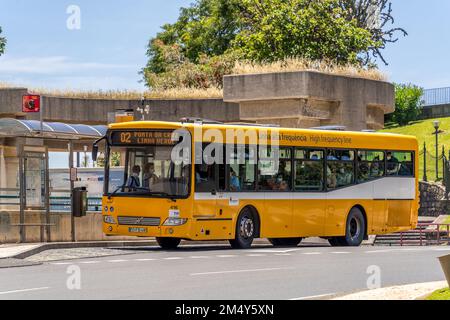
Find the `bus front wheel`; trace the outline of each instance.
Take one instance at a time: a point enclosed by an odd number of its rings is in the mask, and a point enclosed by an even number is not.
[[[278,239],[268,239],[271,244],[275,247],[296,247],[301,243],[302,239],[303,238],[282,238]]]
[[[162,249],[167,250],[175,250],[179,245],[181,241],[181,239],[173,238],[156,238],[156,240],[158,244]]]
[[[235,239],[229,241],[233,249],[247,249],[251,248],[256,232],[257,225],[254,216],[252,212],[248,207],[241,212],[237,221],[236,230],[236,235]]]
[[[357,247],[361,245],[365,237],[366,223],[364,216],[360,209],[356,208],[353,208],[348,216],[346,224],[346,235],[343,237],[336,237],[329,239],[329,243],[333,246],[338,247],[340,246],[345,247]]]

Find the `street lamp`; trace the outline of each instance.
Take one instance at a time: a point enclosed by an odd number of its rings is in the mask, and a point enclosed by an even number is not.
[[[437,120],[436,119],[433,123],[435,129],[436,143],[436,181],[439,179],[439,167],[438,169],[439,163],[439,156],[438,139],[440,131],[439,132],[440,122]]]

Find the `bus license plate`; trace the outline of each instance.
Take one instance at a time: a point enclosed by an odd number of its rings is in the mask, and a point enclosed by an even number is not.
[[[129,228],[129,232],[132,233],[147,233],[148,231],[148,229],[146,228],[138,228],[132,227],[134,228]]]

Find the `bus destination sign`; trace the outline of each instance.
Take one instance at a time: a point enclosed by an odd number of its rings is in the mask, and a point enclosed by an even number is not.
[[[110,141],[112,145],[126,146],[129,145],[162,145],[173,146],[179,142],[177,141],[172,140],[173,131],[135,131],[129,130],[127,131],[112,131],[110,137]]]

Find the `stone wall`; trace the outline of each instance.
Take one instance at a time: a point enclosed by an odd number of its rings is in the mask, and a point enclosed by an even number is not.
[[[430,217],[436,217],[448,214],[450,207],[450,201],[445,199],[445,187],[440,184],[427,182],[420,182],[419,186],[420,194],[420,201],[419,216]]]

